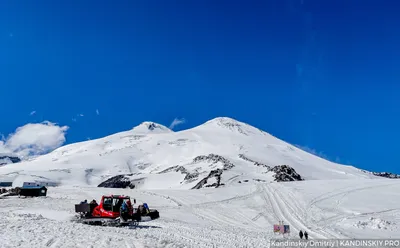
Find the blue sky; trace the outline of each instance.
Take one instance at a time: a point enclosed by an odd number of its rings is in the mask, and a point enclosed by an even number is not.
[[[0,51],[1,113],[0,132],[7,136],[20,126],[47,120],[69,128],[65,143],[70,143],[98,137],[129,129],[143,121],[151,120],[168,126],[174,118],[183,118],[187,121],[174,130],[190,128],[218,116],[227,116],[249,123],[293,144],[307,147],[328,158],[370,170],[400,172],[397,156],[399,133],[400,75],[400,18],[398,14],[399,3],[395,1],[350,1],[346,0],[324,1],[297,0],[255,1],[119,1],[10,1],[0,2]]]

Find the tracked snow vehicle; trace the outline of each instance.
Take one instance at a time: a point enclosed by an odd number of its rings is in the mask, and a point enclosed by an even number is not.
[[[75,212],[79,214],[77,217],[76,221],[80,223],[92,225],[115,226],[121,226],[138,225],[139,222],[150,221],[159,218],[159,213],[157,210],[148,208],[146,203],[140,205],[136,208],[132,207],[131,213],[127,215],[122,213],[121,206],[125,203],[130,202],[130,196],[112,195],[103,195],[101,199],[100,204],[94,203],[85,203],[75,204]],[[134,199],[134,204],[136,204],[136,199]]]

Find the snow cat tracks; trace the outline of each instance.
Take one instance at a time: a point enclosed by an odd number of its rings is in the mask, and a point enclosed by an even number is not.
[[[138,226],[139,222],[146,222],[154,220],[160,217],[158,210],[149,208],[146,202],[136,208],[133,207],[129,196],[117,195],[103,195],[99,204],[94,199],[90,204],[85,200],[79,204],[75,204],[75,212],[77,213],[76,218],[72,221],[79,223],[90,225],[103,226],[113,226],[117,227],[126,226]],[[134,199],[134,203],[136,203],[136,199]]]
[[[105,218],[78,218],[74,220],[73,221],[77,223],[95,226],[99,226],[116,227],[130,227],[134,226],[135,227],[139,225],[139,221],[134,220],[130,221],[122,222],[120,218],[119,217],[115,219]]]

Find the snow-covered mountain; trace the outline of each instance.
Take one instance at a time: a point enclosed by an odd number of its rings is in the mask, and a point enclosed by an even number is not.
[[[400,180],[383,178],[389,174],[363,171],[351,166],[336,164],[310,154],[247,124],[228,118],[216,118],[192,129],[176,132],[156,123],[145,122],[131,130],[99,139],[64,146],[46,155],[27,161],[0,167],[0,175],[3,180],[12,180],[16,183],[28,180],[49,180],[58,182],[62,186],[49,188],[47,196],[36,198],[0,195],[0,228],[3,232],[0,236],[3,247],[91,247],[95,244],[100,247],[120,246],[127,247],[271,247],[271,239],[298,241],[299,230],[307,231],[311,239],[399,238],[400,212],[399,208],[400,190]],[[83,225],[72,221],[75,215],[74,205],[85,199],[100,199],[103,194],[124,194],[136,199],[139,204],[146,202],[150,207],[160,211],[161,218],[148,223],[141,223],[137,228],[108,228]],[[273,225],[282,222],[290,226],[291,232],[283,237],[274,232]],[[98,188],[99,183],[104,187],[113,186],[129,187],[122,189]],[[273,180],[294,180],[290,182],[280,183]],[[193,188],[199,190],[179,190]],[[223,185],[217,188],[206,187]]]
[[[370,173],[366,173],[357,168],[331,162],[304,151],[265,132],[245,123],[226,117],[219,117],[191,129],[175,132],[160,124],[149,122],[144,122],[130,130],[118,133],[99,139],[66,145],[48,154],[36,158],[30,161],[6,165],[0,168],[0,180],[12,180],[16,182],[31,180],[48,180],[56,182],[61,185],[99,185],[108,186],[106,181],[115,176],[126,175],[111,179],[112,183],[129,180],[127,184],[137,188],[152,189],[180,188],[185,189],[234,185],[242,183],[265,182],[276,180],[323,180],[369,178],[382,178]]]

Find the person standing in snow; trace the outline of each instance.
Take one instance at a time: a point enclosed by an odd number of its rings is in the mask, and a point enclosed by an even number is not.
[[[129,211],[127,203],[124,201],[121,206],[120,211],[120,216],[125,222],[128,219],[129,215]]]
[[[94,199],[89,203],[95,205],[95,207],[98,206],[98,205],[95,199]]]
[[[299,233],[300,239],[304,238],[303,237],[303,233],[301,229]]]
[[[304,233],[304,236],[307,241],[308,239],[308,234],[306,230]]]
[[[126,203],[128,211],[128,215],[131,216],[133,215],[133,208],[132,204],[130,200],[127,200]]]

